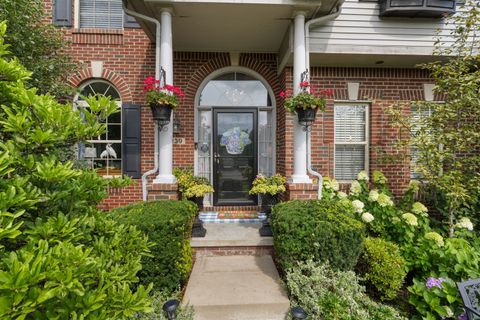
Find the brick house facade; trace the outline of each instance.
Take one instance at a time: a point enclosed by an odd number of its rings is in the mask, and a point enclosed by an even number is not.
[[[318,88],[333,89],[333,96],[328,100],[326,111],[318,115],[311,131],[311,167],[324,176],[334,177],[336,160],[335,155],[335,123],[334,108],[338,105],[360,105],[366,108],[365,140],[367,153],[364,165],[366,171],[381,170],[385,174],[394,193],[399,194],[410,181],[410,166],[407,160],[388,162],[385,157],[397,154],[394,144],[397,137],[397,130],[392,126],[385,109],[396,102],[426,99],[424,85],[433,82],[428,74],[421,69],[401,67],[330,66],[312,65],[310,69],[310,82]],[[155,44],[142,28],[125,26],[119,29],[89,28],[75,28],[75,13],[71,1],[66,1],[72,10],[69,24],[61,27],[71,45],[66,49],[80,64],[80,71],[69,78],[70,84],[77,89],[92,81],[103,80],[116,88],[123,104],[139,105],[140,119],[139,172],[136,176],[137,183],[122,189],[112,189],[103,206],[106,209],[142,200],[142,184],[138,176],[154,167],[154,125],[150,109],[144,106],[143,79],[155,72]],[[173,83],[183,89],[185,96],[180,105],[174,112],[175,118],[180,124],[180,130],[173,133],[173,167],[193,167],[197,160],[195,151],[198,147],[194,132],[196,127],[199,92],[213,73],[228,73],[247,70],[259,77],[268,88],[274,107],[275,148],[274,161],[275,171],[289,178],[294,174],[294,124],[297,118],[284,110],[279,92],[294,89],[294,68],[290,65],[280,68],[280,53],[260,53],[243,52],[233,55],[229,52],[179,51],[173,49]],[[289,199],[297,198],[302,199],[315,198],[317,186],[312,183],[289,183],[285,197]],[[148,181],[149,199],[177,198],[176,184],[154,184],[152,175]],[[352,101],[349,83],[358,84],[358,93]],[[56,12],[51,0],[45,0],[46,10]],[[409,108],[405,107],[405,113],[409,113]],[[53,23],[57,17],[53,14]]]

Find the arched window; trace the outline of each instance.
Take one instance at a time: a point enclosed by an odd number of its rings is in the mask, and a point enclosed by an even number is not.
[[[238,72],[231,72],[219,76],[209,81],[201,93],[199,104],[201,106],[220,106],[224,107],[233,106],[260,107],[272,106],[272,103],[266,87],[262,82],[249,75]]]
[[[118,105],[120,111],[108,117],[105,122],[107,129],[105,133],[89,141],[85,146],[81,146],[79,150],[79,158],[87,161],[88,165],[97,170],[98,174],[105,177],[113,177],[122,175],[122,120],[120,94],[116,88],[111,84],[105,81],[99,80],[95,80],[83,84],[80,88],[80,94],[76,97],[75,105],[80,108],[89,108],[81,96],[100,95],[111,97]]]

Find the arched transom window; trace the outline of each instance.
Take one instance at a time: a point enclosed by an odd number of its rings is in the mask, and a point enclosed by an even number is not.
[[[201,106],[220,106],[224,107],[233,106],[263,107],[272,105],[271,99],[267,89],[263,83],[249,75],[238,72],[233,72],[231,73],[223,74],[209,81],[201,93],[199,104]]]

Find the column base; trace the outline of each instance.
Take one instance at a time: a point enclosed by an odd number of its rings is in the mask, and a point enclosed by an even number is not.
[[[289,183],[296,184],[309,184],[313,183],[312,179],[307,175],[296,175],[294,174],[290,177],[289,182]]]
[[[299,183],[301,184],[288,183],[287,186],[286,199],[289,200],[296,200],[294,199],[303,200],[314,200],[318,198],[318,185],[310,183]]]
[[[177,183],[176,177],[170,174],[171,175],[157,175],[155,179],[153,180],[153,184],[173,184]]]
[[[162,200],[178,200],[178,186],[175,182],[174,184],[152,184],[148,186],[148,196],[147,200],[149,201]]]

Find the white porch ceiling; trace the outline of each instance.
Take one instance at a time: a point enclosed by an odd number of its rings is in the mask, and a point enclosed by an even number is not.
[[[227,0],[223,1],[215,0],[198,1],[174,0],[169,1],[149,0],[126,0],[128,8],[149,16],[159,17],[162,8],[170,8],[173,13],[173,50],[178,51],[246,52],[279,52],[281,44],[292,20],[294,12],[299,10],[306,11],[308,15],[323,15],[331,9],[336,0],[326,0],[320,1],[306,0],[302,1],[292,0]],[[154,26],[149,23],[140,23],[152,40],[154,39]]]

